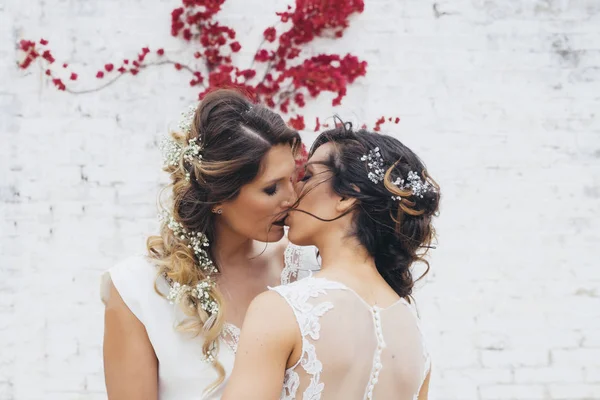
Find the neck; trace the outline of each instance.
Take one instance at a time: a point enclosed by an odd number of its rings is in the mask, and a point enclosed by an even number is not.
[[[348,237],[345,232],[340,231],[336,233],[328,232],[316,246],[318,247],[322,261],[322,270],[332,272],[342,268],[345,274],[354,274],[358,276],[370,275],[374,272],[378,274],[374,259],[355,237]]]
[[[217,222],[215,225],[215,235],[214,244],[211,244],[214,257],[220,271],[223,272],[230,269],[247,265],[248,261],[253,255],[254,240],[251,239],[234,231],[223,223]]]

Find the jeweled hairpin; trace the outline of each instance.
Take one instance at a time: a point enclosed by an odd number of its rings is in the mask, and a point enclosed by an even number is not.
[[[424,194],[430,191],[432,192],[436,192],[435,187],[431,183],[427,181],[423,181],[420,177],[417,172],[413,171],[409,171],[406,181],[399,177],[393,182],[394,185],[403,190],[406,190],[410,189],[413,195],[422,199]],[[392,199],[396,200],[401,201],[402,197],[400,196],[392,196]]]
[[[406,179],[399,177],[392,184],[403,190],[411,189],[412,195],[422,198],[427,191],[435,192],[436,188],[428,182],[422,180],[418,173],[414,171],[410,171]],[[385,162],[380,153],[380,150],[377,146],[375,149],[371,150],[360,158],[361,161],[367,161],[367,166],[369,170],[368,177],[373,183],[377,184],[383,181],[385,177],[385,173],[384,166]],[[392,199],[400,201],[402,200],[402,196],[392,196]]]
[[[367,161],[367,165],[370,171],[368,173],[368,177],[372,182],[376,184],[384,180],[385,174],[383,167],[384,161],[380,153],[380,150],[377,146],[375,149],[371,150],[365,155],[360,158],[361,161]]]

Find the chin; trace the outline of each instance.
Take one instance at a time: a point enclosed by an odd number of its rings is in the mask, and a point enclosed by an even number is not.
[[[261,241],[269,243],[278,242],[284,237],[285,232],[282,226],[281,228],[274,226],[273,226],[267,235],[261,239],[259,240]]]
[[[308,243],[307,244],[306,238],[303,238],[298,230],[294,230],[294,228],[290,225],[288,232],[288,237],[289,241],[296,245],[301,246],[308,246],[312,244]]]

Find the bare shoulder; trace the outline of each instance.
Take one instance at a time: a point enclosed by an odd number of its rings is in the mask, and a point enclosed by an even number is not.
[[[288,338],[293,340],[298,330],[293,311],[284,298],[279,294],[271,289],[256,296],[249,306],[244,322],[242,331],[247,330],[254,331],[258,330],[275,334],[283,338]]]
[[[106,291],[105,296],[103,299],[105,306],[106,316],[109,317],[113,316],[122,321],[125,320],[129,320],[134,323],[139,321],[132,311],[130,309],[115,286],[112,280],[109,279],[105,284],[106,286]]]
[[[251,303],[248,309],[248,313],[259,314],[267,313],[272,315],[276,314],[285,317],[287,316],[294,317],[287,302],[280,294],[273,290],[268,290],[256,296]]]

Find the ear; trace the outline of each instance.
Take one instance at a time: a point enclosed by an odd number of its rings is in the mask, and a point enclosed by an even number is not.
[[[358,201],[355,197],[340,197],[337,202],[336,207],[336,211],[340,212],[342,214],[346,212],[356,205]],[[352,187],[356,192],[360,193],[360,189],[355,185],[352,185]]]
[[[340,197],[337,202],[336,205],[336,211],[337,211],[341,214],[345,213],[357,204],[358,200],[356,198],[352,197]]]

